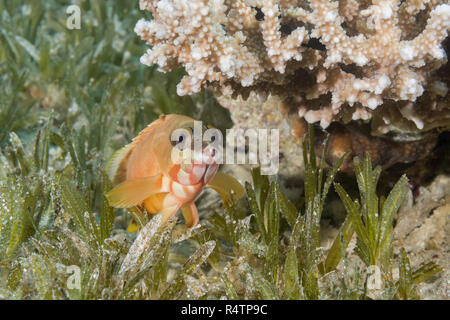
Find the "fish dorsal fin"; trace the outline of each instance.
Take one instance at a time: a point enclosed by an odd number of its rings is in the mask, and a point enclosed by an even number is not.
[[[126,165],[128,161],[128,158],[132,149],[131,142],[130,144],[120,149],[116,152],[114,154],[108,162],[105,168],[105,170],[111,182],[116,185],[124,181],[126,177]]]
[[[146,138],[148,134],[149,134],[165,120],[165,116],[163,114],[160,118],[154,121],[145,128],[133,139],[131,143],[120,149],[116,152],[114,154],[108,162],[105,168],[107,175],[114,185],[116,185],[126,180],[128,159],[132,152],[140,142]]]

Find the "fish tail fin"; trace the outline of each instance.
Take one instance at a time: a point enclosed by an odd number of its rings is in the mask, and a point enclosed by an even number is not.
[[[131,218],[131,219],[128,225],[127,231],[130,233],[134,232],[139,230],[139,226],[134,219],[135,218]]]

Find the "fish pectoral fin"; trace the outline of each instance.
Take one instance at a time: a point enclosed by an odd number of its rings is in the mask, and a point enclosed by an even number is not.
[[[106,194],[110,206],[118,208],[127,208],[135,206],[141,203],[145,199],[149,197],[150,195],[161,192],[162,178],[160,174],[156,176],[148,177],[140,179],[128,180],[118,185]]]
[[[166,222],[177,212],[180,207],[179,205],[174,205],[176,206],[167,207],[158,212],[158,214],[161,214],[161,223],[165,223]]]
[[[211,188],[218,192],[221,197],[225,201],[229,200],[232,195],[236,199],[241,198],[244,194],[244,188],[236,179],[229,175],[223,173],[217,172],[214,177],[206,186]]]
[[[184,217],[186,224],[187,227],[191,227],[196,225],[197,224],[199,220],[198,213],[196,206],[194,202],[191,202],[191,203],[183,205],[181,208],[182,213]]]

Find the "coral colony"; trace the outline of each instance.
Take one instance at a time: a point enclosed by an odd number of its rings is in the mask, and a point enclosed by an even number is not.
[[[450,125],[450,102],[448,94],[449,72],[445,72],[447,57],[442,45],[450,27],[450,7],[445,0],[400,1],[396,0],[343,0],[339,1],[317,0],[159,0],[140,0],[140,8],[151,12],[154,18],[150,21],[141,20],[136,24],[135,32],[152,47],[141,57],[141,62],[150,66],[157,63],[160,71],[166,72],[182,65],[188,73],[177,86],[178,95],[192,94],[208,87],[219,94],[247,97],[252,91],[265,97],[269,94],[291,99],[300,117],[311,123],[319,123],[325,129],[334,121],[346,122],[372,119],[372,131],[379,135],[391,132],[415,134]]]

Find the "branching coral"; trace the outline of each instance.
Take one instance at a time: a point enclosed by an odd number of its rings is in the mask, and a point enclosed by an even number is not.
[[[300,1],[284,0],[140,0],[141,9],[152,11],[154,19],[150,21],[141,20],[136,24],[135,32],[152,47],[141,59],[142,64],[151,65],[156,64],[164,72],[183,65],[188,73],[178,86],[178,94],[183,95],[210,88],[221,94],[242,95],[245,99],[251,91],[262,95],[275,94],[284,97],[294,97],[299,115],[309,122],[319,122],[325,128],[333,121],[343,121],[376,119],[377,126],[373,132],[380,134],[399,129],[410,133],[450,124],[450,110],[448,95],[448,81],[443,81],[435,71],[447,63],[446,53],[442,45],[450,28],[450,5],[440,0],[411,1],[389,0],[342,0],[338,1],[318,0]]]

